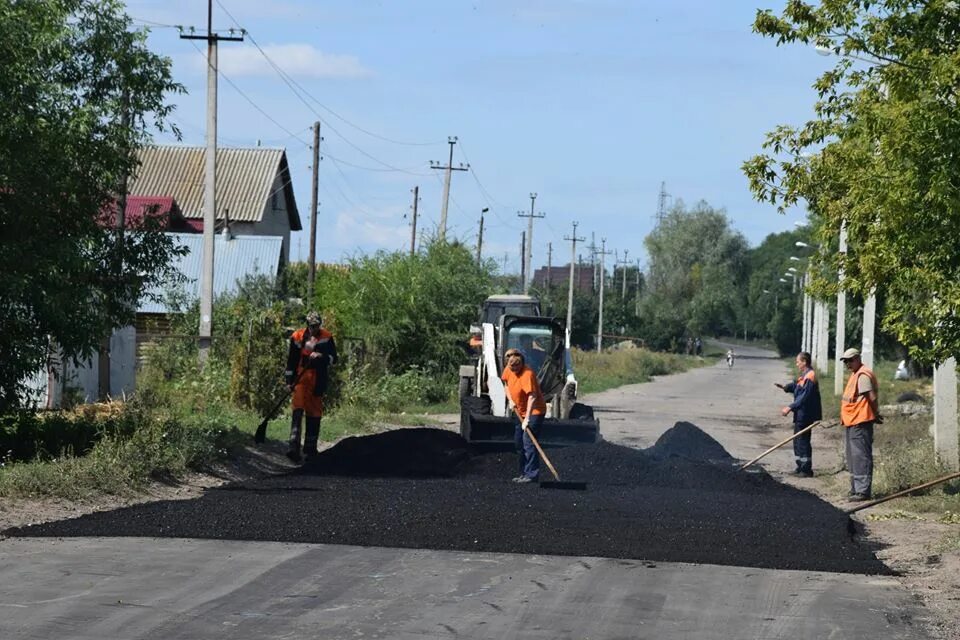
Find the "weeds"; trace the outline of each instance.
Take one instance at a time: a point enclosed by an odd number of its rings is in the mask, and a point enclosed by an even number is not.
[[[674,354],[653,352],[643,349],[629,349],[599,353],[582,351],[574,349],[572,356],[575,373],[580,385],[580,394],[593,393],[624,385],[649,381],[652,376],[671,374],[709,363],[708,361],[689,356]]]

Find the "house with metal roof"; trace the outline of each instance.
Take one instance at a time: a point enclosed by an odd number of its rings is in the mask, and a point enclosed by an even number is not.
[[[290,253],[290,232],[302,230],[285,150],[277,148],[256,147],[252,148],[217,148],[216,223],[218,230],[226,226],[235,236],[275,236],[282,238],[281,261],[287,263]],[[139,150],[139,168],[129,184],[128,198],[172,199],[178,207],[178,212],[194,231],[203,231],[204,151],[203,147],[147,145]]]

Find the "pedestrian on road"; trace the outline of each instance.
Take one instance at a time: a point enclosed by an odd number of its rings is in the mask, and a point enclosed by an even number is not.
[[[859,350],[852,348],[844,352],[841,359],[851,374],[846,384],[841,401],[841,423],[845,428],[846,465],[851,475],[850,501],[860,501],[870,499],[872,494],[874,425],[884,422],[879,412],[878,399],[878,383],[875,373],[863,365]]]
[[[801,351],[796,357],[795,362],[799,375],[797,381],[783,385],[775,382],[775,386],[794,395],[794,401],[789,405],[782,408],[781,412],[784,417],[793,412],[793,429],[794,435],[822,418],[822,406],[820,393],[815,371],[811,367],[811,353]],[[796,468],[794,476],[813,477],[812,458],[811,431],[793,439]]]
[[[506,383],[508,400],[514,413],[515,447],[519,455],[519,465],[520,475],[512,480],[518,483],[529,483],[538,479],[540,464],[538,454],[528,433],[532,433],[535,438],[539,436],[546,410],[545,400],[534,371],[526,365],[523,353],[517,349],[509,349],[505,355],[507,363],[501,378]]]
[[[301,423],[306,415],[306,431],[303,443],[302,454],[309,459],[317,454],[321,420],[324,408],[323,397],[329,384],[329,368],[338,358],[334,336],[324,328],[320,314],[314,311],[307,314],[306,319],[307,327],[294,332],[290,337],[285,375],[285,381],[292,393],[292,422],[287,457],[296,463],[301,461]]]

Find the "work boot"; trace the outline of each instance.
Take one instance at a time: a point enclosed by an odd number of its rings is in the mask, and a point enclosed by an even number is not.
[[[299,446],[292,443],[289,448],[285,455],[294,463],[300,463],[302,459]]]
[[[306,426],[303,450],[303,453],[308,461],[318,455],[318,442],[319,440],[321,417],[307,417],[306,418]]]

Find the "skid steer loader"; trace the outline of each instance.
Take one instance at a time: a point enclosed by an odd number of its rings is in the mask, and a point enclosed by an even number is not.
[[[547,404],[547,411],[540,437],[541,445],[560,446],[597,442],[600,438],[599,422],[594,418],[592,408],[577,402],[577,387],[563,323],[548,317],[503,315],[494,322],[482,322],[482,345],[474,364],[460,367],[461,436],[471,444],[512,446],[514,439],[513,417],[509,412],[505,386],[501,379],[507,349],[516,348],[524,352],[526,364],[536,373]]]

